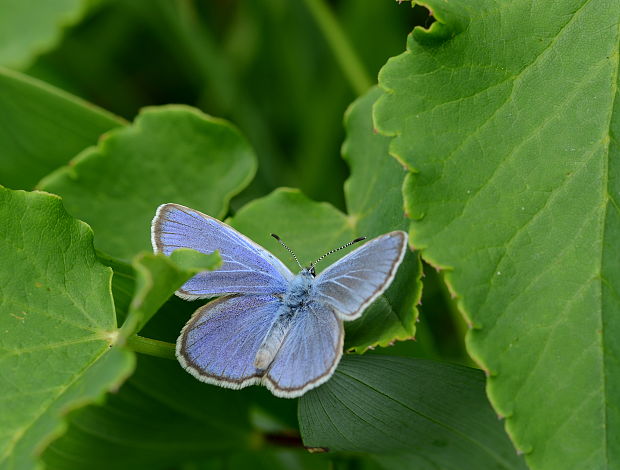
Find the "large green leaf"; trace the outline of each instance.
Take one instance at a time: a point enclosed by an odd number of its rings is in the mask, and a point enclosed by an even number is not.
[[[29,193],[0,188],[0,257],[5,268],[0,271],[0,402],[0,469],[27,469],[35,467],[35,455],[52,438],[62,432],[63,426],[60,417],[72,409],[87,403],[100,400],[105,391],[118,386],[133,369],[133,355],[125,350],[112,346],[117,335],[115,314],[110,290],[111,270],[98,262],[92,248],[92,232],[88,226],[67,216],[58,197],[40,193]]]
[[[37,182],[47,174],[63,165],[87,147],[95,144],[100,136],[107,131],[123,124],[122,120],[88,103],[32,78],[0,67],[0,184],[16,189],[32,189]],[[0,13],[0,23],[4,16]]]
[[[135,373],[116,394],[110,396],[105,406],[91,406],[72,416],[70,428],[65,435],[50,445],[44,455],[44,461],[49,469],[67,470],[88,468],[97,469],[158,469],[171,468],[180,463],[243,449],[248,450],[261,444],[260,437],[252,430],[249,420],[249,401],[246,394],[205,385],[188,374],[174,361],[138,355],[138,366]]]
[[[375,120],[383,133],[395,136],[390,151],[411,168],[405,191],[407,209],[413,220],[410,233],[415,246],[424,249],[423,256],[436,266],[449,267],[446,277],[473,329],[467,335],[468,352],[489,372],[487,392],[497,412],[506,418],[506,429],[533,469],[587,468],[617,468],[620,464],[620,277],[619,146],[618,79],[620,3],[614,0],[542,2],[523,0],[512,2],[426,1],[437,21],[428,31],[417,28],[409,38],[407,52],[389,61],[379,76],[387,94],[375,106]]]
[[[35,56],[52,47],[59,39],[63,28],[79,20],[83,15],[86,4],[86,0],[56,0],[52,2],[40,2],[33,4],[28,2],[12,0],[0,0],[0,7],[0,56],[0,65],[15,67],[22,67],[28,64]]]
[[[489,405],[484,394],[484,375],[479,370],[420,359],[366,355],[345,357],[331,380],[322,386],[307,393],[299,400],[299,418],[304,444],[309,447],[327,448],[332,451],[368,452],[383,454],[400,461],[399,468],[413,468],[457,470],[502,469],[526,469],[521,458],[517,456],[499,421]],[[386,457],[378,455],[379,462]],[[411,459],[415,465],[407,465]]]
[[[77,157],[70,165],[55,172],[40,183],[41,188],[61,195],[66,208],[75,216],[87,221],[96,232],[95,246],[106,253],[127,260],[140,251],[151,249],[149,233],[150,222],[159,204],[170,202],[181,203],[220,218],[226,213],[229,199],[249,183],[255,171],[256,161],[252,150],[247,142],[236,129],[225,121],[207,116],[195,109],[182,106],[167,106],[158,108],[146,108],[131,126],[113,131],[95,148],[88,149]]]

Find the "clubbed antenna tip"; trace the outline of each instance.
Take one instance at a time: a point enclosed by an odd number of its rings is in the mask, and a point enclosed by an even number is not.
[[[279,236],[273,233],[271,233],[271,236],[277,240],[282,246],[286,248],[286,250],[290,252],[293,257],[301,269],[303,269],[302,265],[299,262],[296,256],[292,250],[281,240]]]

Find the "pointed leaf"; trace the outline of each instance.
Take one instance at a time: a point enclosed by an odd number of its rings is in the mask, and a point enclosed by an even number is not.
[[[333,451],[368,452],[389,455],[391,459],[425,461],[430,467],[454,470],[505,469],[526,469],[523,461],[516,454],[484,395],[484,375],[478,370],[420,359],[370,355],[359,356],[345,356],[332,379],[322,386],[307,393],[299,401],[300,426],[305,446],[313,448],[326,448]]]

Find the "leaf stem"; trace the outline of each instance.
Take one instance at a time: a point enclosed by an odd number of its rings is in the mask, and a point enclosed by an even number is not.
[[[165,342],[149,338],[142,337],[137,335],[132,335],[127,340],[127,346],[136,352],[152,356],[168,359],[175,360],[175,345],[172,343]]]
[[[125,345],[131,335],[136,332],[142,316],[140,312],[136,309],[130,308],[129,312],[122,325],[119,331],[116,343],[117,345],[121,346]]]
[[[363,94],[372,86],[374,82],[370,77],[332,11],[323,0],[304,0],[307,6],[325,37],[336,59],[355,92],[359,95]]]

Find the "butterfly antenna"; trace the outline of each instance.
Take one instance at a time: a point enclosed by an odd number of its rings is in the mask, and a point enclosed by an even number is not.
[[[326,253],[319,258],[310,265],[312,267],[314,266],[323,259],[329,255],[341,250],[366,239],[366,237],[359,237],[348,243],[336,249],[334,249]]]
[[[278,235],[272,233],[271,236],[277,240],[282,246],[286,248],[286,250],[290,252],[293,257],[301,269],[303,269],[303,267],[298,260],[298,259],[292,250],[282,241]]]

